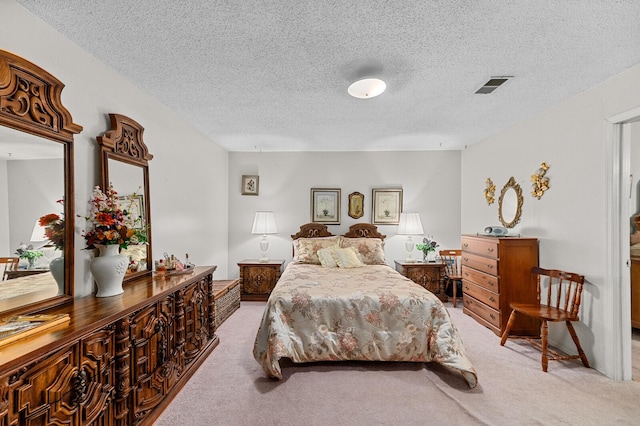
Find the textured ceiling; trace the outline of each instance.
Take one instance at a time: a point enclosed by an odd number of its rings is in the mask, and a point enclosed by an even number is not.
[[[482,1],[336,0],[219,0],[180,1],[170,0],[64,0],[17,0],[20,4],[163,103],[229,151],[407,150],[462,149],[640,62],[640,1],[634,0],[486,0]],[[388,90],[377,98],[362,100],[348,97],[347,86],[363,75],[385,79]],[[515,76],[489,96],[473,93],[492,76]]]

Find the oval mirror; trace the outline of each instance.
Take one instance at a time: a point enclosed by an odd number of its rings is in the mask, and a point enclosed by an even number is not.
[[[520,220],[522,209],[523,200],[522,191],[520,186],[512,176],[502,189],[499,199],[499,220],[505,228],[513,228]]]
[[[71,301],[73,294],[74,266],[74,203],[64,200],[74,200],[73,183],[73,136],[83,128],[72,122],[72,117],[60,101],[63,84],[45,70],[18,56],[0,49],[0,154],[0,257],[19,258],[17,267],[0,264],[0,317],[33,312]],[[40,226],[41,218],[46,218],[48,227]]]

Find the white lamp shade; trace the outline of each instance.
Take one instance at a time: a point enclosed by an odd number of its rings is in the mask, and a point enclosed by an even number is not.
[[[254,234],[275,234],[278,232],[273,212],[269,211],[259,211],[255,213],[253,225],[251,233]]]
[[[30,238],[30,242],[40,242],[47,241],[47,237],[45,235],[45,228],[41,226],[40,225],[38,220],[37,219],[33,229],[32,234]]]
[[[397,234],[400,235],[420,235],[424,234],[424,233],[419,213],[401,213],[400,216],[398,229]]]

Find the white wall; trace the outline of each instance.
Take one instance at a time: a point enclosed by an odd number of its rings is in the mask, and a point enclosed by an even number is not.
[[[108,113],[119,113],[133,118],[145,128],[144,140],[154,157],[150,164],[150,198],[154,257],[158,258],[164,251],[182,257],[187,251],[195,264],[219,266],[214,278],[225,279],[227,274],[227,197],[228,155],[226,151],[187,124],[171,111],[108,68],[12,0],[4,0],[1,5],[0,48],[10,51],[40,66],[61,80],[66,86],[62,93],[62,101],[72,115],[74,122],[83,126],[83,131],[74,138],[76,214],[85,215],[93,186],[99,183],[98,145],[94,138],[110,128]],[[76,264],[75,285],[76,297],[89,294],[95,289],[87,266],[92,254],[81,250],[85,245],[80,232],[86,224],[76,218]]]
[[[7,160],[0,160],[0,253],[2,253],[2,257],[8,256],[12,253],[10,240],[9,217],[8,185],[7,164]]]
[[[329,231],[336,235],[343,234],[354,223],[371,221],[371,196],[373,188],[402,188],[404,212],[420,212],[425,234],[434,236],[443,249],[460,247],[460,151],[428,151],[424,152],[325,152],[249,153],[231,152],[229,158],[229,276],[238,277],[237,261],[260,257],[259,244],[261,237],[250,233],[255,210],[274,210],[279,233],[268,237],[270,241],[269,258],[291,260],[292,255],[290,236],[298,231],[300,225],[310,222],[310,188],[341,188],[341,225],[328,225]],[[386,235],[385,254],[390,266],[397,259],[406,259],[404,246],[405,236],[396,236],[397,225],[379,225],[378,229]],[[348,195],[356,191],[364,194],[365,215],[357,220],[348,216],[347,209]],[[259,196],[241,195],[241,175],[260,175]],[[420,252],[414,251],[413,258],[419,258]]]
[[[497,203],[488,207],[483,196],[485,178],[491,177],[497,186],[496,196],[511,175],[523,187],[524,203],[521,223],[515,228],[515,232],[540,238],[540,264],[544,267],[562,269],[583,274],[586,278],[581,315],[582,321],[576,329],[593,367],[610,374],[613,366],[607,364],[603,345],[605,333],[603,318],[603,307],[606,212],[604,124],[606,118],[640,106],[640,66],[636,66],[592,88],[473,146],[462,152],[462,232],[474,232],[485,224],[496,220]],[[530,177],[543,161],[552,166],[546,175],[550,178],[551,189],[539,200],[530,195]],[[573,349],[567,333],[555,327],[550,336],[568,350]]]

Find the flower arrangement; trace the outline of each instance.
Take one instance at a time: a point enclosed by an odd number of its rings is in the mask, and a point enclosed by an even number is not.
[[[64,217],[55,213],[51,213],[40,217],[39,222],[40,226],[44,227],[45,237],[54,245],[56,250],[62,250],[64,245],[65,221]],[[64,204],[64,200],[61,199],[56,202],[62,205]]]
[[[85,219],[90,223],[93,229],[87,231],[83,231],[87,249],[92,249],[99,245],[113,245],[118,244],[120,248],[125,249],[130,245],[135,245],[147,243],[147,237],[146,230],[139,217],[133,217],[129,211],[120,207],[118,195],[111,184],[104,193],[98,185],[94,188],[92,196],[89,202],[90,207],[89,214]],[[129,197],[135,197],[134,193]]]
[[[43,255],[42,251],[38,250],[34,250],[33,245],[27,245],[21,243],[21,245],[17,248],[16,253],[20,258],[26,259],[29,263],[29,267],[33,267],[36,259],[42,257]]]
[[[433,237],[430,236],[428,237],[423,238],[423,243],[420,243],[416,244],[416,248],[421,251],[423,252],[424,257],[428,256],[429,252],[435,252],[436,248],[440,246],[439,245],[434,239],[433,241]]]

